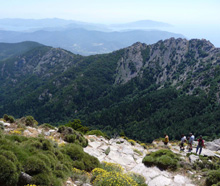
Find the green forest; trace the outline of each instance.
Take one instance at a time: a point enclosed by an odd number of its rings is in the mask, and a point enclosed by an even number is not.
[[[219,104],[220,64],[220,51],[214,48],[209,52],[211,46],[208,42],[200,40],[190,40],[187,45],[188,49],[183,52],[183,40],[170,39],[166,41],[161,41],[152,45],[137,43],[127,48],[109,54],[97,55],[85,57],[73,54],[64,50],[33,44],[31,49],[20,54],[13,45],[15,55],[11,58],[12,50],[7,51],[3,54],[4,58],[0,62],[1,75],[0,82],[0,115],[8,114],[18,118],[24,115],[32,115],[40,124],[47,123],[57,126],[67,123],[76,119],[80,119],[83,125],[93,129],[100,129],[110,136],[115,136],[123,134],[133,139],[148,142],[160,137],[167,133],[171,139],[179,139],[182,134],[188,135],[191,131],[197,136],[202,134],[206,138],[215,138],[220,137],[220,109]],[[116,77],[123,77],[123,73],[120,74],[120,68],[126,71],[127,77],[137,74],[128,81],[123,83],[116,82]],[[142,67],[137,69],[137,56],[142,58]],[[164,60],[164,55],[169,55],[168,59]]]

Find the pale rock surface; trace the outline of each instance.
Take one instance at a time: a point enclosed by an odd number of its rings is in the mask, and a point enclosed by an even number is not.
[[[189,156],[189,159],[192,164],[198,160],[199,160],[199,156],[193,155],[193,154]]]
[[[92,135],[86,137],[89,142],[88,146],[83,150],[87,153],[96,157],[101,161],[111,162],[119,164],[123,167],[125,171],[134,172],[139,174],[145,177],[146,183],[150,186],[167,186],[165,185],[174,186],[194,186],[188,178],[184,176],[180,175],[175,175],[175,173],[171,173],[167,171],[163,171],[156,167],[146,167],[142,162],[142,160],[146,154],[154,151],[159,150],[154,148],[147,151],[141,145],[137,144],[133,146],[126,140],[121,138],[108,140]],[[105,154],[105,150],[110,146],[110,153],[107,155]],[[133,151],[136,149],[144,154],[139,154]],[[175,153],[179,152],[179,148],[175,150]],[[159,145],[161,146],[164,144],[160,143]],[[183,155],[186,155],[186,152],[184,152]]]

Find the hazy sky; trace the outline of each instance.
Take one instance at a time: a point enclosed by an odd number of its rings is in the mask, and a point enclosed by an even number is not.
[[[52,18],[56,17],[59,18],[70,19],[89,22],[104,23],[127,22],[147,19],[161,21],[173,24],[179,24],[177,23],[186,24],[220,24],[220,0],[0,0],[0,18]]]

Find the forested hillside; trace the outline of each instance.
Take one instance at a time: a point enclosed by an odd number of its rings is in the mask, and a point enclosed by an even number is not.
[[[220,110],[219,106],[220,70],[220,49],[214,47],[208,40],[194,40],[176,39],[172,38],[152,45],[137,43],[127,48],[107,54],[84,57],[76,55],[62,49],[40,46],[6,60],[0,60],[1,75],[0,80],[0,114],[9,114],[18,117],[25,115],[32,115],[42,123],[50,123],[56,125],[62,124],[62,121],[68,121],[77,118],[81,120],[84,125],[105,130],[110,135],[122,133],[132,138],[148,142],[163,135],[164,133],[168,133],[171,139],[178,139],[181,133],[193,132],[197,135],[201,134],[214,137],[220,133]]]

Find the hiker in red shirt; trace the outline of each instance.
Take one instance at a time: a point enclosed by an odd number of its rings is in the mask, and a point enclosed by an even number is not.
[[[196,155],[198,151],[198,149],[201,149],[199,151],[199,155],[200,155],[203,147],[205,147],[203,137],[202,139],[202,135],[200,135],[200,138],[196,141],[198,141],[198,145],[196,149]]]

